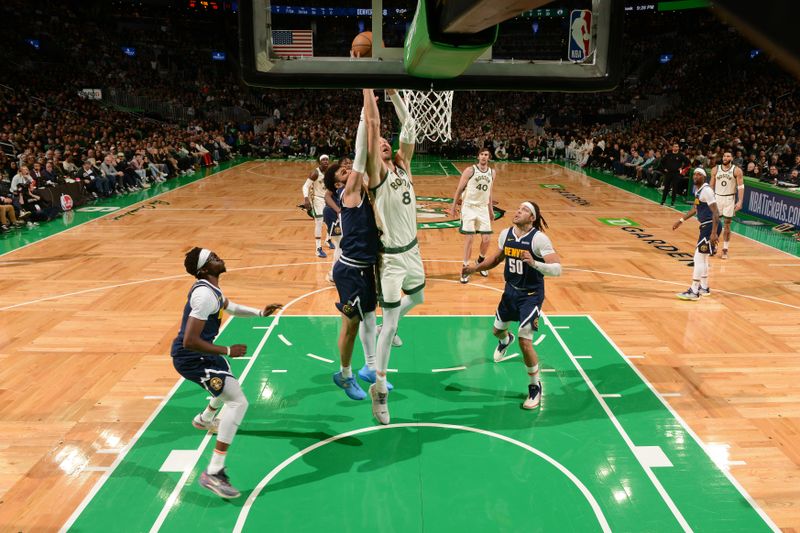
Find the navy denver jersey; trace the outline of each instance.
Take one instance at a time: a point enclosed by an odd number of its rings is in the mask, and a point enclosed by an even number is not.
[[[172,343],[171,354],[174,357],[196,356],[201,354],[184,348],[183,343],[186,325],[189,316],[192,310],[191,305],[192,293],[200,287],[207,287],[211,289],[216,297],[219,305],[217,312],[209,316],[206,321],[200,337],[207,342],[212,343],[218,334],[220,329],[224,298],[221,290],[205,280],[199,280],[192,285],[188,294],[186,303],[183,312],[179,333]]]
[[[506,258],[505,263],[504,277],[507,284],[518,290],[539,293],[543,298],[544,292],[544,278],[542,274],[522,260],[522,251],[528,251],[536,261],[544,262],[543,258],[536,256],[533,250],[533,239],[537,232],[535,228],[518,238],[514,234],[513,226],[507,232],[502,251]]]
[[[341,254],[341,261],[346,264],[350,263],[354,266],[372,265],[376,263],[379,244],[379,236],[372,205],[367,194],[362,192],[361,201],[357,207],[348,207],[341,205],[341,215],[342,237],[340,242]]]
[[[707,188],[710,192],[710,186],[705,183],[694,193],[696,198],[695,202],[697,217],[701,225],[712,222],[713,216],[712,210],[711,210],[707,201],[703,201],[702,197],[707,196],[715,199],[714,194],[703,193]]]

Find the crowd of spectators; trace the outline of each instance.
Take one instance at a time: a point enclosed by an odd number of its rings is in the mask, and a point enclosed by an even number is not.
[[[31,3],[15,0],[0,4],[0,27],[11,44],[0,52],[7,67],[0,76],[0,231],[53,217],[59,206],[45,205],[36,189],[70,182],[82,184],[90,199],[129,193],[240,155],[284,158],[350,154],[360,108],[360,96],[354,91],[255,91],[240,84],[232,63],[211,63],[210,49],[223,48],[235,59],[235,24],[228,17],[221,23],[182,17],[164,8],[148,6],[145,13],[127,12],[99,3],[62,9],[54,2]],[[663,183],[662,159],[675,142],[691,166],[713,166],[728,148],[746,175],[779,184],[799,185],[800,155],[797,144],[800,98],[795,82],[761,54],[753,57],[751,45],[708,13],[666,15],[642,25],[642,18],[626,25],[625,82],[615,91],[597,94],[456,92],[452,116],[453,141],[420,147],[418,151],[453,159],[474,157],[480,147],[489,147],[497,160],[530,161],[565,159],[659,188]],[[180,122],[78,97],[78,90],[89,87],[122,91],[150,101],[191,110]],[[662,115],[640,115],[641,101],[656,96],[669,97],[671,103]],[[251,121],[222,120],[214,111],[229,106],[245,107]],[[30,20],[35,21],[39,50],[24,42],[31,34]],[[121,53],[121,45],[135,45],[138,55],[129,58]],[[390,137],[399,127],[385,119],[383,134]],[[668,50],[673,59],[663,65],[657,59]],[[394,116],[390,106],[381,102],[383,115]]]

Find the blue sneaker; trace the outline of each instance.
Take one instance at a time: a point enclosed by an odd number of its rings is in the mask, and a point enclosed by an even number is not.
[[[354,376],[347,378],[343,378],[341,371],[333,374],[333,381],[339,388],[343,389],[349,398],[355,400],[362,400],[366,398],[366,394],[356,381]]]
[[[699,299],[699,293],[695,292],[690,288],[685,291],[676,295],[679,299],[691,301],[695,301]]]
[[[505,356],[505,354],[509,346],[513,343],[516,338],[514,334],[509,332],[508,341],[505,345],[501,342],[498,342],[498,346],[494,352],[493,357],[494,362],[501,362]]]
[[[326,258],[327,256],[327,254],[323,251],[322,247],[318,247],[316,251],[316,256],[320,258]]]
[[[325,242],[327,242],[329,249],[335,249],[335,246],[333,242],[329,239]]]
[[[376,370],[370,370],[366,364],[358,371],[358,376],[364,381],[373,384],[376,382]],[[393,390],[393,386],[387,379],[387,388],[389,391]]]

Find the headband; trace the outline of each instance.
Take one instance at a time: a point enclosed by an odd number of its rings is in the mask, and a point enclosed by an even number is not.
[[[535,221],[538,217],[537,212],[535,208],[532,203],[526,201],[521,204],[522,206],[527,208],[533,215]]]
[[[200,253],[198,259],[197,268],[198,273],[200,270],[206,263],[211,254],[210,250],[203,248]]]

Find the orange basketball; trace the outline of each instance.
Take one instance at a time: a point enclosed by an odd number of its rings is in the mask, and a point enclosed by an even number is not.
[[[372,53],[372,41],[373,37],[371,31],[365,31],[357,35],[352,42],[351,49],[354,57],[371,57]]]

